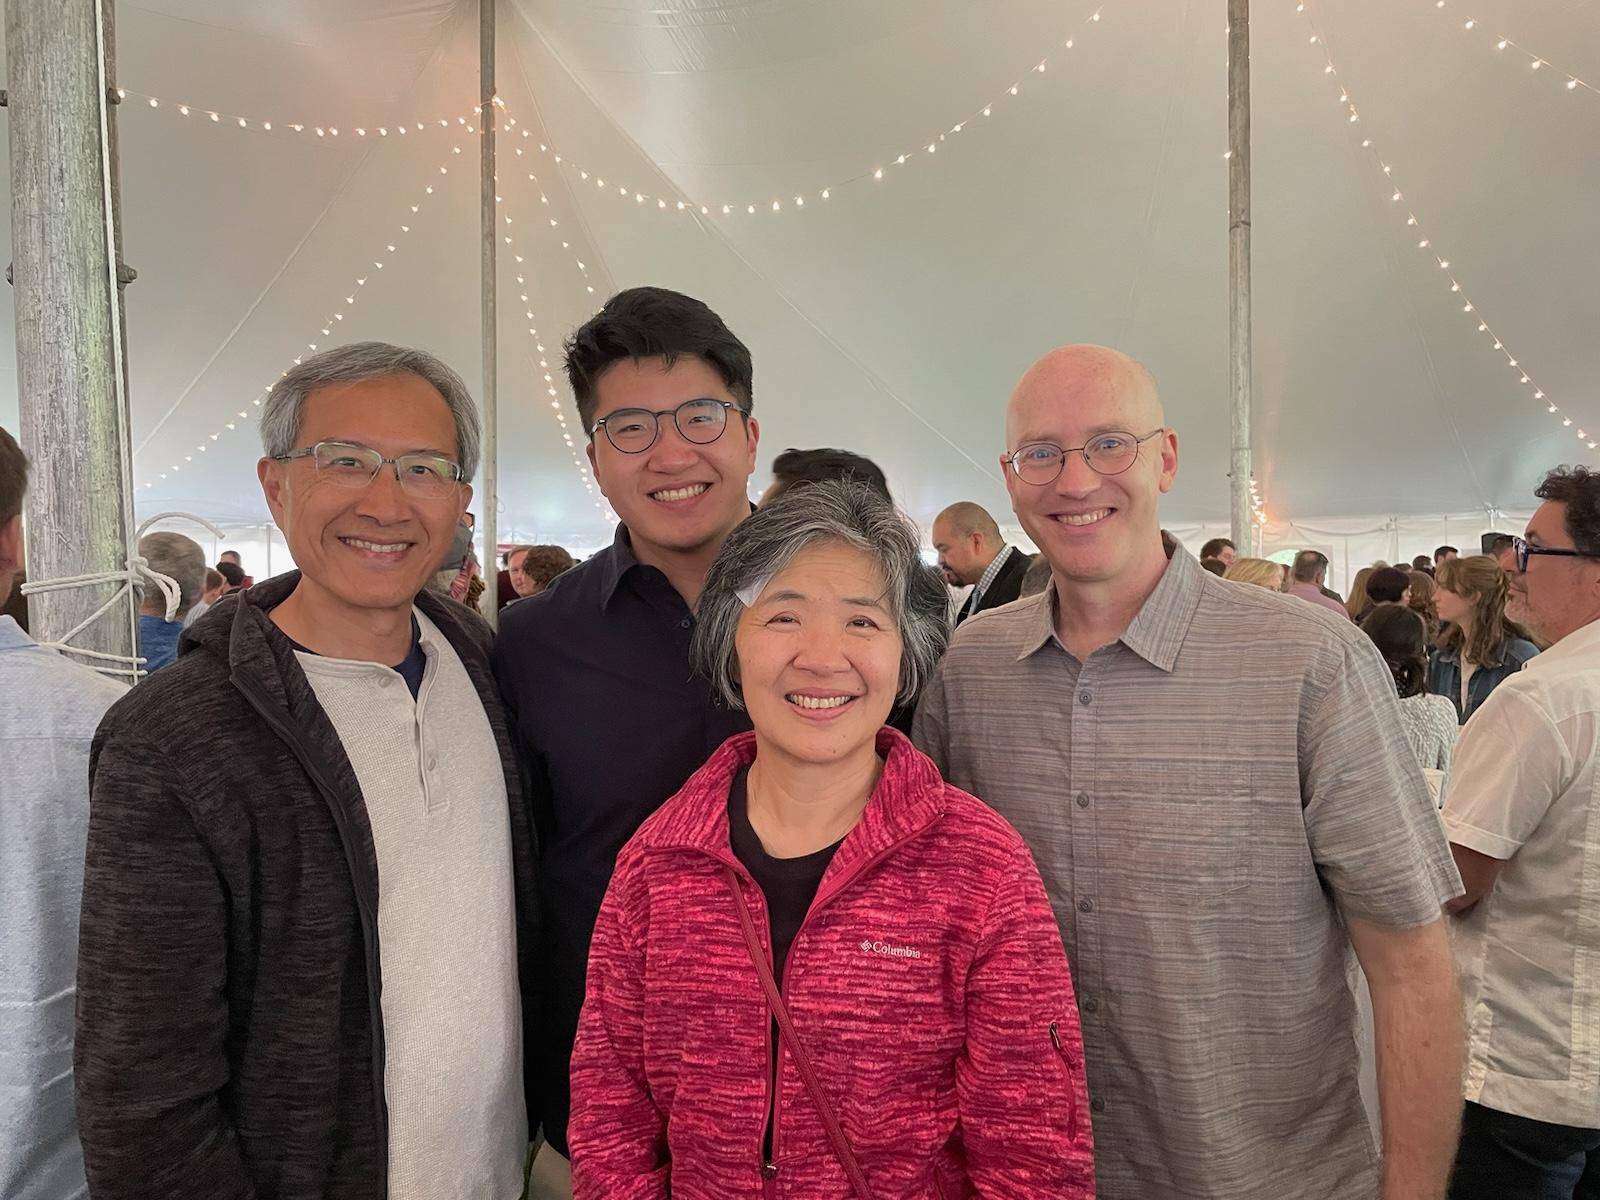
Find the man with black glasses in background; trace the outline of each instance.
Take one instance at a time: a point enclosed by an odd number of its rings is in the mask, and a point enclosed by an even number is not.
[[[1521,538],[1512,538],[1509,615],[1551,644],[1497,687],[1463,728],[1443,817],[1466,893],[1448,907],[1457,915],[1453,940],[1463,980],[1469,1039],[1463,1127],[1450,1200],[1600,1196],[1600,473],[1580,466],[1551,471],[1535,493],[1543,501]]]

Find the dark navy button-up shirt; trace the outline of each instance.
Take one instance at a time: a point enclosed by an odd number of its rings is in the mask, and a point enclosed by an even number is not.
[[[546,992],[541,996],[543,1044],[527,1046],[542,1095],[529,1099],[545,1119],[546,1138],[565,1153],[570,1055],[583,1000],[590,936],[619,851],[648,816],[674,795],[727,737],[750,728],[747,716],[714,701],[709,683],[693,674],[688,658],[694,615],[661,571],[637,561],[626,528],[619,526],[613,545],[556,579],[546,590],[504,610],[492,662],[520,747],[531,770],[532,806],[541,841],[540,887],[546,939]]]

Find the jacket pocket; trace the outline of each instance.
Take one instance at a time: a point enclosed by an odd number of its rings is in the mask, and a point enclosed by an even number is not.
[[[1081,1068],[1082,1064],[1066,1050],[1060,1036],[1058,1022],[1051,1021],[1048,1028],[1049,1038],[1057,1059],[1061,1066],[1066,1085],[1068,1109],[1067,1124],[1068,1143],[1076,1143],[1078,1136],[1078,1117],[1076,1091],[1074,1076]]]

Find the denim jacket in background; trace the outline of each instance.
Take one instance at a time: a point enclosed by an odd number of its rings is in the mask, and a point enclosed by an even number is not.
[[[1430,654],[1427,687],[1429,692],[1447,697],[1457,710],[1459,724],[1464,724],[1503,680],[1520,671],[1525,663],[1539,653],[1537,647],[1525,639],[1512,637],[1502,642],[1498,652],[1502,663],[1497,667],[1477,667],[1468,684],[1468,702],[1464,711],[1461,702],[1461,664],[1459,651],[1433,650]]]

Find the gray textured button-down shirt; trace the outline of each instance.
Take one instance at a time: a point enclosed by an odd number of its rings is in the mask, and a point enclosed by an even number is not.
[[[1347,982],[1349,945],[1342,917],[1407,928],[1440,918],[1442,903],[1462,890],[1426,785],[1403,735],[1392,680],[1377,651],[1355,625],[1298,599],[1219,580],[1177,548],[1158,586],[1121,639],[1078,662],[1053,634],[1054,590],[972,618],[961,627],[918,712],[915,737],[951,782],[989,802],[1020,830],[1034,853],[1063,932],[1080,1004],[1094,1127],[1099,1195],[1105,1200],[1264,1200],[1374,1197],[1379,1161],[1358,1093],[1354,1006]]]

